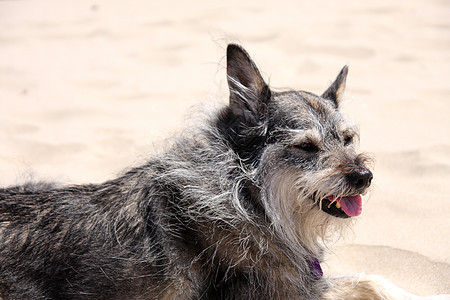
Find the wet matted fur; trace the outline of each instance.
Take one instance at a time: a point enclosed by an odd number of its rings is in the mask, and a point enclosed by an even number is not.
[[[345,66],[332,84],[321,96],[301,91],[273,92],[265,83],[253,61],[241,46],[230,44],[227,49],[227,71],[230,94],[229,104],[205,121],[206,125],[193,131],[192,135],[179,136],[164,154],[149,159],[144,165],[130,170],[118,178],[101,184],[55,187],[45,183],[32,183],[22,186],[0,189],[0,299],[390,299],[407,295],[382,279],[357,276],[330,279],[323,277],[321,267],[323,239],[361,213],[361,198],[371,183],[372,175],[367,165],[368,157],[355,151],[358,135],[356,127],[344,119],[338,109],[340,97],[344,90],[347,73]]]

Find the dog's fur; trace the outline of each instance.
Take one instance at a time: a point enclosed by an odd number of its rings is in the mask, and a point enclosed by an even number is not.
[[[300,91],[275,92],[270,90],[247,53],[238,45],[229,45],[227,49],[227,67],[230,103],[209,119],[206,125],[176,139],[164,154],[152,158],[143,166],[132,169],[116,179],[97,185],[76,185],[59,188],[46,183],[34,183],[0,190],[0,299],[392,299],[397,290],[382,280],[358,276],[333,279],[321,277],[322,241],[329,235],[352,220],[335,206],[337,199],[365,193],[372,177],[367,165],[367,157],[355,151],[358,134],[356,128],[345,120],[338,110],[348,68],[344,67],[332,85],[320,96]],[[398,290],[399,297],[406,294]]]

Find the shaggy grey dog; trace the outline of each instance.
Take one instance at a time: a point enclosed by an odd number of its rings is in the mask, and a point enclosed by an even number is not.
[[[346,66],[322,96],[300,91],[272,92],[245,50],[236,44],[227,47],[227,68],[230,102],[190,136],[180,136],[163,155],[150,158],[146,164],[132,169],[116,179],[97,185],[75,185],[58,188],[48,184],[31,183],[23,186],[0,189],[0,299],[390,299],[407,295],[383,280],[358,276],[333,279],[324,279],[320,265],[324,238],[362,212],[361,195],[367,191],[372,179],[366,156],[356,153],[355,146],[359,136],[356,128],[345,120],[338,110],[340,97],[344,89],[347,72]]]

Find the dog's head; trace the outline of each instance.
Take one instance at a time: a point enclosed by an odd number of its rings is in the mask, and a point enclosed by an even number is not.
[[[349,218],[359,215],[362,209],[361,195],[366,192],[371,183],[372,174],[367,165],[367,157],[356,152],[356,145],[358,141],[358,132],[356,127],[345,120],[339,111],[340,99],[344,91],[348,67],[344,67],[329,88],[320,96],[305,91],[295,91],[273,92],[266,84],[256,66],[242,46],[230,44],[227,49],[227,71],[230,94],[230,103],[220,114],[217,122],[219,130],[230,146],[239,156],[244,163],[256,169],[261,183],[261,193],[266,211],[273,211],[273,214],[292,215],[314,216],[323,220],[329,217]]]

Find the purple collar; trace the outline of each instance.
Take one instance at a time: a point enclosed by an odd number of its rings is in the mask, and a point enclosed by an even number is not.
[[[313,258],[308,262],[314,279],[318,280],[322,278],[323,274],[322,268],[321,268],[319,260],[315,257],[311,257]]]

